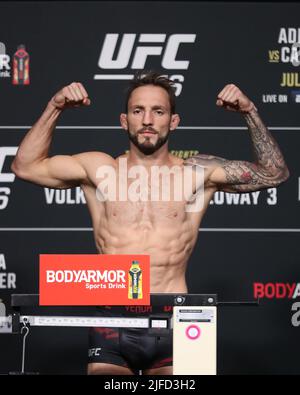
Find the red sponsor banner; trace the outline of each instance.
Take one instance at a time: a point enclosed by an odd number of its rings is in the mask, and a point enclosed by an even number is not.
[[[40,255],[39,294],[39,304],[51,306],[60,305],[121,305],[150,305],[150,255],[130,255],[70,254],[61,255],[53,254]]]

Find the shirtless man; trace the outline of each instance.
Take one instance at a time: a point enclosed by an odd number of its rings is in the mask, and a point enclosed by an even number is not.
[[[254,104],[233,84],[228,85],[218,94],[216,104],[228,110],[239,112],[245,120],[248,127],[255,154],[255,162],[226,160],[215,156],[201,154],[184,161],[168,152],[168,135],[177,128],[180,120],[179,116],[175,111],[175,98],[172,82],[153,71],[145,75],[139,74],[130,82],[126,105],[126,112],[121,114],[120,119],[122,127],[128,134],[130,145],[129,152],[116,158],[102,152],[87,152],[69,156],[60,155],[49,157],[48,153],[57,120],[64,110],[71,107],[87,106],[91,104],[88,94],[81,83],[75,82],[65,87],[53,96],[40,118],[25,136],[20,145],[16,156],[12,164],[12,171],[20,178],[48,188],[70,188],[79,186],[83,189],[92,220],[96,246],[99,253],[110,254],[150,254],[151,266],[150,271],[151,293],[187,293],[185,274],[188,261],[195,245],[201,220],[215,192],[219,190],[236,193],[249,192],[271,187],[276,187],[289,178],[289,172],[279,148],[274,139],[260,118]],[[101,166],[108,165],[113,167],[118,175],[118,166],[121,159],[127,159],[128,170],[135,165],[142,165],[149,173],[153,166],[178,166],[183,172],[184,166],[203,169],[204,177],[204,201],[200,210],[191,213],[186,210],[187,200],[177,201],[99,201],[96,192],[99,181],[95,173]],[[133,368],[129,356],[134,354],[136,344],[140,344],[140,353],[146,358],[151,354],[152,361],[144,367],[144,374],[172,374],[172,343],[148,346],[150,341],[143,332],[141,337],[135,337],[136,333],[129,333],[119,340],[119,334],[109,330],[103,330],[97,334],[101,347],[96,344],[94,350],[101,349],[102,359],[91,358],[88,367],[88,374],[132,374]],[[164,353],[152,354],[151,349],[156,346],[164,348]],[[197,194],[198,186],[194,185],[193,192]]]

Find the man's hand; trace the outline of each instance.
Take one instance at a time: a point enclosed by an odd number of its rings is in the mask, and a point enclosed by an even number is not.
[[[81,83],[77,82],[74,82],[67,86],[66,86],[54,95],[50,102],[53,106],[59,109],[63,110],[67,108],[71,108],[85,106],[89,106],[91,102],[88,96],[87,92]]]
[[[247,113],[254,109],[257,110],[253,103],[238,87],[233,84],[229,84],[224,87],[222,91],[218,94],[216,104],[218,106],[224,107],[225,109],[236,112]]]

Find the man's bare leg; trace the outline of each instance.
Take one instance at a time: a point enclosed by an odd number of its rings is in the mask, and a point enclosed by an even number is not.
[[[90,363],[88,364],[87,373],[89,375],[133,375],[133,372],[128,368],[112,364],[100,363]]]

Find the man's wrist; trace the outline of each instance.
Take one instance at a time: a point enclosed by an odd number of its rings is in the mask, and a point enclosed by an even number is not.
[[[59,114],[64,110],[60,108],[55,105],[52,99],[48,102],[48,103],[46,107],[46,111],[48,110],[49,112],[53,112],[53,113],[57,112]]]
[[[49,121],[52,122],[56,122],[62,111],[61,109],[57,108],[54,104],[49,101],[44,111],[41,116],[40,120],[43,122],[48,123]]]
[[[257,109],[253,102],[250,102],[252,103],[248,106],[250,107],[245,110],[240,111],[244,114],[242,115],[250,115],[256,113],[257,113],[258,110]]]

